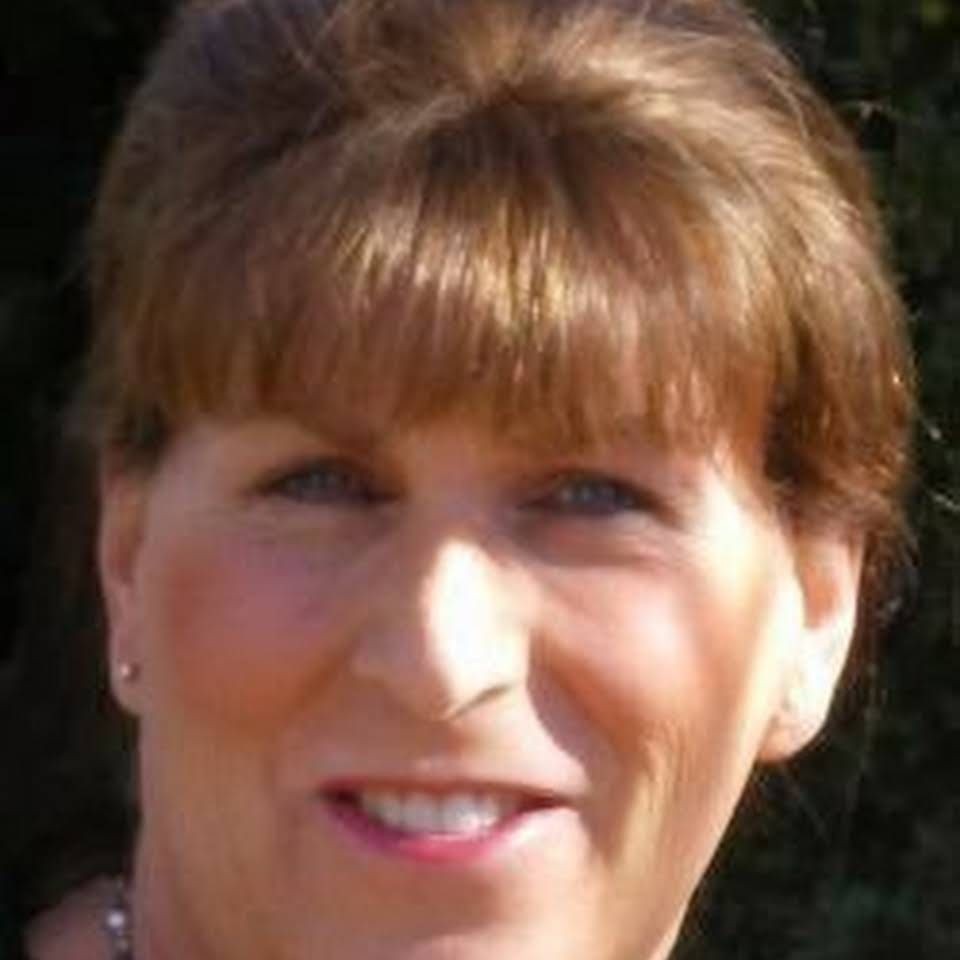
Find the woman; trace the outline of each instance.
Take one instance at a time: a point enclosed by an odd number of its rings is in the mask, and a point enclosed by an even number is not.
[[[754,767],[788,758],[815,737],[897,543],[912,393],[902,323],[865,174],[849,137],[740,6],[707,0],[210,0],[183,8],[138,93],[107,170],[93,232],[96,340],[81,409],[100,462],[99,558],[113,695],[137,723],[140,826],[124,898],[107,882],[86,888],[34,924],[27,942],[34,957],[326,958],[663,960]]]

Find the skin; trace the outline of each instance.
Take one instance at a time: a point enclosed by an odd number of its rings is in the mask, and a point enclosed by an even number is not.
[[[137,857],[134,900],[139,960],[278,960],[399,958],[403,960],[665,960],[684,913],[756,762],[787,757],[810,739],[822,724],[853,630],[861,550],[844,531],[791,534],[723,456],[672,456],[633,436],[599,448],[534,452],[453,416],[402,432],[362,420],[310,429],[282,419],[194,423],[182,431],[148,477],[104,469],[100,563],[109,617],[112,661],[140,664],[135,682],[114,675],[115,696],[139,719],[143,823]],[[428,865],[370,851],[338,831],[320,798],[322,785],[344,778],[395,785],[498,784],[550,793],[557,805],[520,839],[467,862]]]

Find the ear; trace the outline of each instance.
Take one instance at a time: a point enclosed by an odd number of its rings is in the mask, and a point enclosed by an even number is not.
[[[139,613],[137,585],[137,563],[144,529],[147,481],[143,476],[128,470],[122,470],[106,465],[101,468],[99,480],[100,512],[97,545],[97,559],[107,624],[107,653],[111,687],[115,700],[129,712],[136,714],[140,711],[140,688],[138,683],[142,654],[140,647]]]
[[[820,732],[827,718],[855,634],[864,550],[862,537],[835,530],[820,531],[796,537],[794,543],[795,573],[802,597],[803,619],[798,636],[792,639],[793,649],[788,653],[779,704],[770,722],[760,753],[761,761],[774,762],[788,759],[810,743]]]

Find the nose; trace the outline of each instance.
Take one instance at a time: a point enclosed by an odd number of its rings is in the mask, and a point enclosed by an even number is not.
[[[350,659],[354,674],[376,684],[405,709],[427,720],[449,720],[526,683],[528,669],[529,641],[522,578],[493,559],[480,545],[462,541],[449,541],[438,547],[418,572],[399,576],[401,587],[385,590],[373,604],[375,613],[361,630]]]

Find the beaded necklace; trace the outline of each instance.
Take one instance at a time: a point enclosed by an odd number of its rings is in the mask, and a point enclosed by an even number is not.
[[[135,960],[133,945],[132,917],[126,883],[121,877],[116,881],[114,894],[104,915],[103,922],[104,928],[111,947],[111,960]]]

